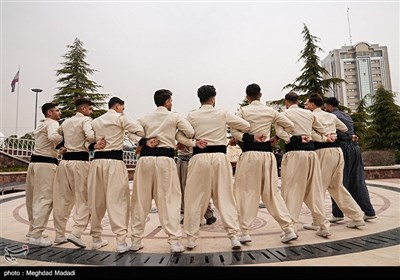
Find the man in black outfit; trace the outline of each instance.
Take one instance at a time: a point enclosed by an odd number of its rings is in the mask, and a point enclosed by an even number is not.
[[[338,109],[339,101],[334,97],[329,97],[324,100],[326,111],[334,114],[348,127],[348,132],[344,133],[337,131],[338,140],[341,146],[343,153],[345,162],[343,184],[360,207],[364,213],[364,220],[376,219],[376,215],[375,211],[371,203],[369,193],[364,178],[364,166],[361,155],[361,151],[358,142],[357,143],[358,138],[355,134],[352,120],[350,116]],[[336,204],[334,200],[332,200],[332,212],[333,216],[329,221],[334,223],[343,220],[344,216],[342,212]]]

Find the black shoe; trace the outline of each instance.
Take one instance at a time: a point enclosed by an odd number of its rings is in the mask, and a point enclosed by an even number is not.
[[[181,219],[180,224],[183,224],[184,223],[184,219],[182,217],[182,221]]]
[[[206,220],[206,224],[209,225],[210,225],[216,222],[217,218],[214,216],[211,217],[207,219]]]

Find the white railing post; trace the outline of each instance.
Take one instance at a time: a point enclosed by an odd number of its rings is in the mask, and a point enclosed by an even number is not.
[[[34,140],[26,139],[21,139],[6,137],[0,137],[0,151],[4,152],[13,156],[21,157],[25,158],[30,157],[34,149]],[[131,166],[136,164],[136,156],[134,151],[123,151],[123,160],[125,164]],[[58,158],[61,159],[61,155],[59,155]]]
[[[22,157],[28,157],[31,155],[34,148],[34,140],[26,139],[21,139],[6,137],[0,137],[0,151],[2,151],[13,156]]]

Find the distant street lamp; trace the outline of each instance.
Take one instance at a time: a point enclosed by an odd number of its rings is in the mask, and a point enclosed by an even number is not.
[[[38,103],[37,105],[38,101],[38,93],[42,92],[42,89],[34,88],[35,89],[31,89],[34,93],[35,91],[36,96],[35,109],[34,127],[35,130],[37,126],[37,113]]]

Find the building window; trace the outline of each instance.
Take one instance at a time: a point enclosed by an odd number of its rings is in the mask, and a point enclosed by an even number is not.
[[[372,90],[372,86],[370,80],[370,74],[371,76],[370,69],[370,60],[366,58],[362,58],[357,60],[358,67],[359,73],[359,85],[360,89],[361,97],[362,98],[368,94],[370,94]]]
[[[355,54],[353,53],[340,53],[340,58],[342,59],[355,58]]]
[[[382,57],[383,55],[382,56],[382,51],[380,50],[378,51],[374,51],[372,55],[372,57]]]

